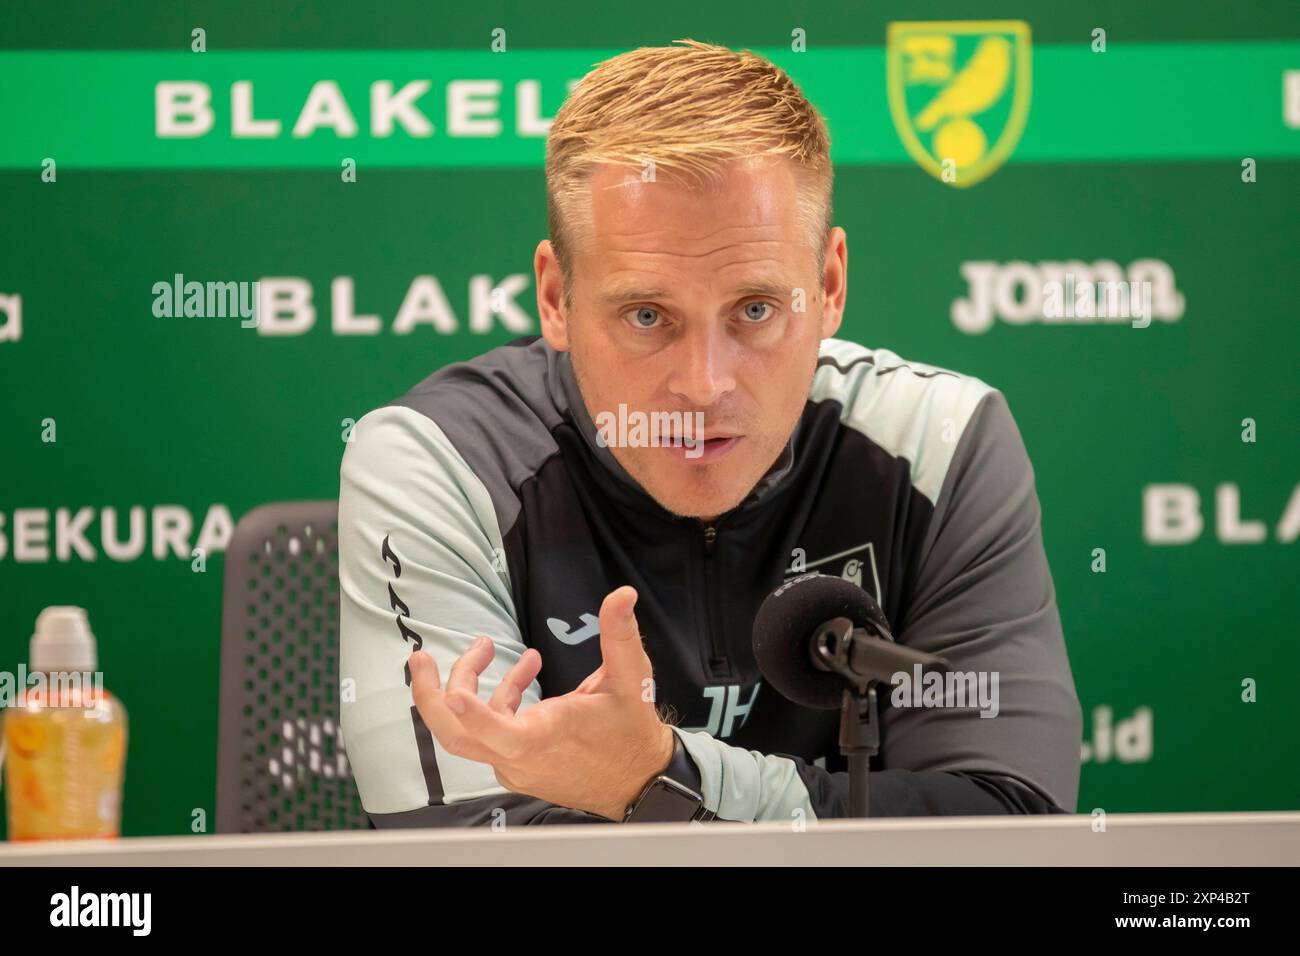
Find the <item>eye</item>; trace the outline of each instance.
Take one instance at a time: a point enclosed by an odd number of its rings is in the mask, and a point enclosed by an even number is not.
[[[770,314],[773,307],[768,303],[760,301],[754,301],[746,304],[742,314],[754,324],[770,318]]]
[[[635,328],[642,329],[654,329],[659,323],[660,315],[657,310],[649,307],[640,307],[628,313],[631,323]]]

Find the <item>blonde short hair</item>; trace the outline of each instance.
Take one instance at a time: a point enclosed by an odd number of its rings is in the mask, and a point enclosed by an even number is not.
[[[549,132],[545,165],[550,240],[564,278],[565,306],[571,306],[572,259],[589,197],[589,179],[595,164],[625,164],[643,170],[652,159],[656,176],[665,170],[692,183],[717,182],[720,166],[734,159],[763,156],[785,157],[794,162],[799,186],[798,217],[816,254],[818,273],[824,266],[825,242],[831,226],[832,167],[829,154],[830,138],[823,118],[785,71],[749,50],[737,51],[684,38],[677,46],[640,48],[605,60],[587,74],[565,100]]]

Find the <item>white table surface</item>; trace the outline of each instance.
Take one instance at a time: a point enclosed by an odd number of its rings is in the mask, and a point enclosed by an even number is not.
[[[1104,832],[1096,832],[1092,816],[991,816],[822,821],[796,832],[789,823],[518,826],[498,831],[476,828],[122,838],[118,840],[0,843],[0,866],[280,866],[715,865],[1101,865],[1180,866],[1300,865],[1300,812],[1204,814],[1107,814]]]

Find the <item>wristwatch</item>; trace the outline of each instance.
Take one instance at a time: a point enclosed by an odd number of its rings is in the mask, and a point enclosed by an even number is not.
[[[701,777],[698,769],[685,747],[679,734],[674,731],[673,755],[667,767],[650,781],[633,804],[627,808],[622,823],[711,821],[716,818],[716,814],[704,807]]]

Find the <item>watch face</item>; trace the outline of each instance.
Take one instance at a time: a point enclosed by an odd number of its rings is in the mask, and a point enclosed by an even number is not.
[[[628,817],[627,822],[639,823],[644,822],[689,822],[702,802],[699,795],[668,778],[660,777],[653,783]]]

